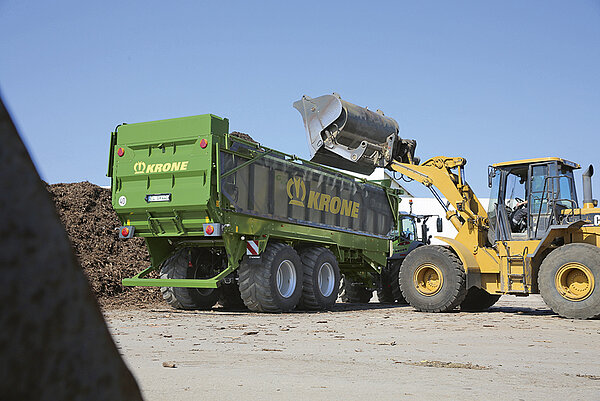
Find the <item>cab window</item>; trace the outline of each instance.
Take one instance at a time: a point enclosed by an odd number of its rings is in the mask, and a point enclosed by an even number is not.
[[[413,219],[409,217],[402,217],[400,226],[400,236],[408,240],[413,241],[417,239],[417,232],[415,223]]]

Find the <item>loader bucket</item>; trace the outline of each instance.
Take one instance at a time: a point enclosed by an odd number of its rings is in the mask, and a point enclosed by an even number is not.
[[[375,112],[342,100],[338,94],[332,95],[325,95],[313,99],[305,95],[293,105],[302,115],[307,134],[311,156],[311,161],[333,167],[351,171],[362,174],[370,175],[376,167],[387,167],[394,159],[403,158],[409,153],[411,158],[417,142],[402,140],[398,137],[399,128],[398,124],[394,119],[384,116],[381,111]]]

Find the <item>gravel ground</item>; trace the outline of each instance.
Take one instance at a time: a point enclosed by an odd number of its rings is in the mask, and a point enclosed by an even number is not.
[[[173,310],[163,305],[157,288],[124,288],[119,280],[133,275],[148,265],[149,259],[143,239],[119,240],[115,229],[120,224],[110,204],[110,191],[86,182],[49,185],[48,189],[72,243],[76,255],[103,310],[117,345],[137,379],[147,400],[183,400],[346,399],[477,399],[482,398],[600,400],[600,321],[577,321],[559,318],[546,308],[539,296],[520,298],[505,296],[487,313],[426,314],[414,312],[411,307],[380,305],[376,303],[354,305],[338,304],[333,312],[272,315],[225,311],[220,309],[204,312]]]
[[[319,313],[292,313],[275,315],[225,311],[178,311],[165,307],[140,309],[126,308],[105,310],[105,316],[118,347],[136,378],[147,400],[175,399],[179,400],[358,399],[394,400],[401,399],[549,399],[600,400],[600,321],[579,321],[560,318],[547,309],[539,296],[524,298],[504,296],[490,311],[483,313],[459,313],[435,314],[419,313],[407,306],[394,306],[375,304],[337,304],[334,311]]]

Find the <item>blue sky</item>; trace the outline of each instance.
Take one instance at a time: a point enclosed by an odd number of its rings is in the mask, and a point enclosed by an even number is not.
[[[480,197],[488,196],[486,169],[489,163],[532,157],[560,156],[586,165],[593,163],[598,171],[593,181],[597,199],[600,193],[600,1],[391,1],[387,2],[317,1],[292,2],[200,1],[111,1],[93,2],[60,0],[49,2],[0,0],[0,91],[43,178],[51,183],[87,180],[100,185],[110,184],[106,174],[109,133],[118,124],[211,113],[230,119],[230,129],[246,132],[267,146],[305,158],[309,157],[301,116],[291,105],[304,94],[314,97],[337,91],[345,100],[385,112],[400,123],[401,136],[418,140],[417,154],[423,159],[439,155],[467,157],[467,179]],[[415,183],[410,192],[426,195]]]

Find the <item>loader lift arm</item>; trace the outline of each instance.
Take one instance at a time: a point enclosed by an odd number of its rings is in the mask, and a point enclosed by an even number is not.
[[[466,224],[468,231],[487,231],[489,224],[486,212],[471,188],[464,179],[463,173],[466,159],[459,157],[448,157],[438,156],[430,159],[419,165],[393,161],[388,168],[399,173],[424,185],[428,188],[446,211],[446,217],[454,226],[460,232]],[[438,193],[436,187],[454,208],[450,208],[443,201]]]

